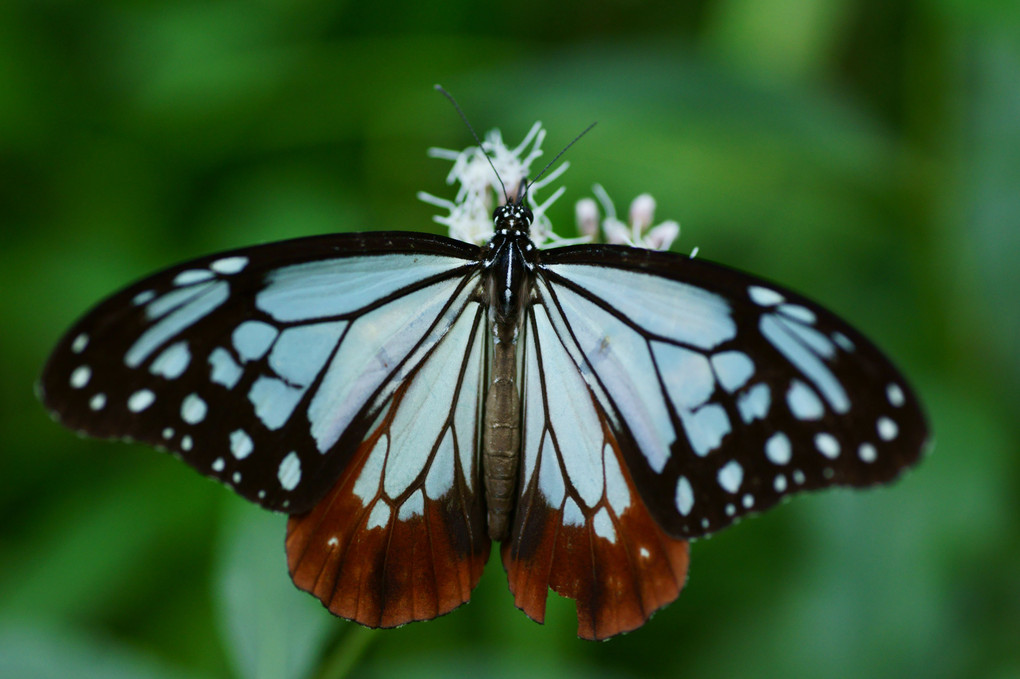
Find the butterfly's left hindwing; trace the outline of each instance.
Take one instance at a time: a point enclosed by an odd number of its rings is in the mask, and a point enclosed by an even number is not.
[[[58,420],[70,428],[93,436],[137,440],[169,449],[204,474],[228,484],[245,497],[271,509],[306,512],[330,489],[399,385],[411,374],[464,312],[476,281],[478,248],[436,236],[382,233],[317,237],[248,248],[192,261],[152,276],[101,303],[70,330],[50,358],[40,382],[42,400]]]
[[[325,498],[310,513],[290,518],[286,544],[289,567],[296,585],[316,596],[335,614],[374,627],[391,627],[444,614],[468,600],[490,553],[476,449],[479,415],[483,392],[483,360],[486,330],[483,306],[471,302],[434,350],[389,399],[379,419]]]
[[[792,493],[831,485],[864,486],[890,481],[919,458],[928,435],[923,412],[905,380],[870,342],[830,312],[796,294],[746,274],[678,255],[621,247],[566,247],[544,253],[537,290],[555,333],[606,416],[635,487],[658,524],[673,538],[691,538],[715,532],[746,514],[763,511]]]

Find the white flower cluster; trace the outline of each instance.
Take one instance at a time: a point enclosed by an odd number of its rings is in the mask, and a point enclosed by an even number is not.
[[[622,244],[651,250],[668,250],[679,236],[680,226],[678,222],[669,220],[653,226],[656,203],[653,197],[647,193],[638,195],[630,205],[627,225],[617,218],[614,206],[605,189],[601,185],[595,184],[593,190],[606,215],[600,224],[598,206],[595,200],[588,198],[580,199],[574,208],[579,232],[593,240],[598,240],[613,244]]]
[[[447,178],[447,184],[459,184],[455,199],[451,201],[423,192],[418,193],[419,199],[449,211],[449,215],[438,215],[433,219],[448,228],[450,237],[481,245],[493,236],[493,211],[496,206],[515,200],[523,182],[529,176],[532,163],[543,154],[541,146],[546,134],[540,123],[535,123],[520,145],[511,149],[506,146],[499,130],[492,130],[486,134],[481,148],[473,146],[461,151],[433,148],[428,151],[430,156],[452,161],[453,166]],[[562,186],[541,204],[535,198],[536,193],[565,172],[569,165],[565,162],[529,187],[526,199],[534,216],[530,237],[539,248],[549,241],[561,242],[553,233],[546,211],[565,190]]]
[[[537,121],[520,144],[512,149],[507,147],[499,130],[487,132],[481,148],[473,146],[461,151],[433,148],[428,151],[429,156],[452,161],[453,165],[446,183],[459,185],[453,202],[424,192],[417,193],[419,199],[448,211],[449,215],[436,215],[433,220],[447,227],[452,238],[481,245],[493,236],[493,211],[496,206],[517,199],[517,193],[530,174],[531,164],[543,154],[541,147],[547,133]],[[536,193],[561,176],[570,166],[566,161],[528,187],[526,199],[534,217],[530,237],[538,248],[576,243],[603,242],[652,249],[667,250],[679,234],[679,223],[670,220],[652,227],[656,202],[649,194],[641,194],[630,204],[629,225],[620,221],[605,190],[599,184],[592,187],[606,215],[600,224],[598,205],[591,197],[578,201],[575,210],[580,237],[562,238],[554,233],[546,211],[566,190],[562,186],[541,204],[535,197]]]

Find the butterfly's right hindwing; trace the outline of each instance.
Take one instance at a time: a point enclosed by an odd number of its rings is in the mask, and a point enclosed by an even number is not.
[[[476,284],[477,248],[439,236],[384,234],[315,237],[244,249],[198,259],[151,276],[102,302],[69,331],[48,361],[40,385],[42,400],[62,424],[91,436],[136,440],[168,448],[201,472],[233,487],[239,494],[266,507],[294,513],[309,510],[330,487],[369,431],[384,404],[451,328],[466,307]]]

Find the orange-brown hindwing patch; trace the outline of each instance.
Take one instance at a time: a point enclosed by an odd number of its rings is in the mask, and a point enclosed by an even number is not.
[[[623,463],[616,441],[603,419],[605,444],[600,472],[606,476],[606,491],[596,504],[589,507],[568,488],[555,503],[543,491],[539,480],[563,474],[564,467],[551,450],[544,450],[537,468],[523,487],[510,540],[502,544],[502,557],[516,605],[535,621],[543,622],[548,588],[576,601],[579,637],[600,640],[640,627],[656,610],[676,600],[685,582],[688,566],[688,542],[670,538],[659,528],[642,502]],[[618,473],[621,483],[615,488],[607,476]],[[620,491],[626,488],[626,501]]]

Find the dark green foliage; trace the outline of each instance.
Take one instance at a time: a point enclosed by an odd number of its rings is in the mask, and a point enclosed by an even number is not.
[[[683,3],[282,2],[278,1],[154,2],[7,0],[0,16],[0,677],[336,676],[347,669],[360,676],[738,676],[1014,676],[1019,672],[1018,528],[1020,337],[1020,15],[1010,2],[743,1]],[[544,628],[515,611],[495,558],[470,605],[438,621],[377,633],[332,618],[289,583],[283,549],[283,521],[260,513],[172,459],[142,448],[79,440],[52,423],[32,396],[32,384],[60,333],[95,301],[149,271],[214,250],[315,233],[379,229],[440,230],[415,191],[444,195],[447,164],[426,158],[426,147],[464,148],[470,138],[448,103],[431,89],[437,81],[455,94],[479,131],[499,126],[512,144],[539,118],[551,132],[545,148],[552,154],[594,119],[600,124],[568,153],[567,194],[550,213],[562,236],[573,232],[573,203],[602,182],[621,210],[642,190],[659,200],[658,218],[682,222],[680,249],[772,278],[822,301],[876,340],[911,378],[929,410],[937,447],[930,458],[893,488],[865,493],[837,492],[801,499],[692,547],[691,580],[679,599],[639,631],[603,645],[577,641],[571,605],[553,597]]]

